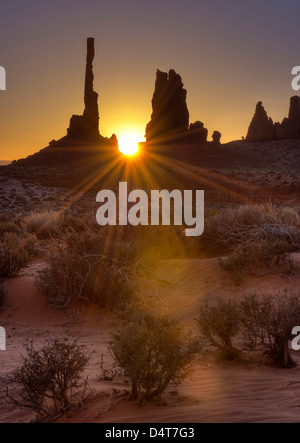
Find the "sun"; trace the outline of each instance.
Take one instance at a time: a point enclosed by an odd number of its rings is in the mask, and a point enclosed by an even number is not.
[[[137,154],[139,150],[139,146],[138,145],[140,141],[141,143],[141,138],[139,135],[135,134],[127,134],[125,135],[120,137],[119,142],[119,151],[126,156],[134,156]]]

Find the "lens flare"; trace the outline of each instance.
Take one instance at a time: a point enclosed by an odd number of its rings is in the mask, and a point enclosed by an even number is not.
[[[128,134],[121,137],[120,136],[119,143],[119,151],[126,156],[133,156],[137,154],[139,150],[139,148],[138,143],[141,142],[140,137],[139,135],[135,134]]]

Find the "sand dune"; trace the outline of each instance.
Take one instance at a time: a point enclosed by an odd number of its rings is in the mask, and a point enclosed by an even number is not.
[[[41,260],[37,260],[22,272],[20,276],[8,282],[8,305],[5,311],[0,313],[0,324],[6,328],[8,336],[7,352],[0,354],[0,376],[4,377],[20,363],[24,339],[33,339],[36,344],[43,343],[49,336],[58,336],[78,340],[90,350],[95,350],[87,374],[94,392],[85,409],[62,417],[57,421],[66,422],[105,422],[109,423],[138,422],[160,423],[221,422],[297,422],[300,418],[300,367],[293,370],[284,370],[273,368],[260,356],[249,356],[246,352],[241,356],[241,360],[233,363],[221,363],[214,358],[195,362],[192,378],[180,386],[177,393],[172,385],[166,394],[161,405],[147,404],[142,407],[122,400],[108,412],[103,411],[123,396],[129,385],[121,381],[111,383],[100,381],[99,361],[103,352],[106,365],[111,364],[111,358],[107,350],[107,343],[114,319],[109,312],[92,307],[73,307],[65,314],[51,311],[45,299],[38,292],[34,285],[34,276],[44,265]],[[219,297],[238,297],[248,288],[268,285],[277,289],[291,285],[295,288],[300,288],[300,275],[295,276],[290,282],[285,277],[270,275],[248,276],[242,287],[237,288],[220,268],[215,258],[208,260],[164,260],[160,262],[157,271],[157,291],[174,316],[179,318],[196,332],[195,317],[201,302]],[[8,406],[5,402],[4,388],[0,388],[0,422],[27,422],[34,417],[30,412]],[[300,355],[294,355],[300,363]],[[300,261],[300,255],[295,258]]]

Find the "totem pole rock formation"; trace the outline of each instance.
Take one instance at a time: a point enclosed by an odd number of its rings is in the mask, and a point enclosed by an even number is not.
[[[24,166],[38,165],[43,164],[55,166],[59,166],[74,161],[80,162],[80,159],[94,156],[103,157],[115,156],[118,152],[118,141],[115,135],[108,139],[102,136],[99,131],[99,121],[98,94],[94,90],[94,82],[93,63],[95,52],[94,38],[87,38],[87,52],[85,82],[84,93],[84,101],[85,107],[82,115],[73,115],[70,120],[70,124],[66,136],[58,140],[52,140],[47,147],[35,154],[24,159],[18,160],[16,164]],[[102,160],[98,158],[98,163]]]
[[[275,139],[276,135],[274,125],[272,119],[268,117],[267,113],[264,108],[261,101],[257,103],[255,114],[250,125],[247,136],[245,141],[254,143],[257,142],[270,141]]]
[[[50,146],[66,146],[74,144],[78,144],[93,143],[97,144],[110,143],[114,145],[118,144],[115,134],[109,139],[108,139],[100,135],[99,128],[98,94],[94,90],[94,83],[93,62],[95,55],[95,45],[94,38],[87,38],[87,50],[86,67],[84,93],[84,102],[85,106],[83,115],[73,115],[70,120],[70,124],[67,130],[67,135],[61,139],[57,141],[54,140],[50,142]]]
[[[158,70],[156,76],[155,90],[152,101],[152,105],[153,111],[151,119],[146,128],[146,138],[147,142],[155,143],[159,144],[171,141],[187,133],[189,126],[189,113],[186,102],[187,92],[183,87],[182,79],[174,70],[170,70],[168,74]]]
[[[84,99],[85,107],[83,115],[73,115],[70,121],[70,125],[66,135],[70,138],[96,141],[100,138],[99,129],[99,120],[98,99],[98,95],[94,90],[94,85],[93,62],[95,54],[94,43],[94,38],[88,38],[87,43],[87,56],[86,67],[85,84]]]

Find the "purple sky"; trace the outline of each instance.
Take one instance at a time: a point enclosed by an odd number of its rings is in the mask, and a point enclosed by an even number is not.
[[[173,68],[180,73],[188,93],[188,103],[191,121],[202,120],[211,134],[215,130],[221,130],[225,142],[245,135],[258,100],[262,100],[269,114],[275,121],[281,120],[287,115],[290,96],[295,94],[291,87],[291,71],[293,66],[300,65],[300,28],[299,24],[300,2],[295,0],[252,1],[236,0],[152,0],[147,2],[140,0],[51,0],[0,0],[0,66],[5,66],[7,73],[7,91],[0,91],[0,159],[13,159],[28,155],[46,146],[51,139],[64,136],[72,113],[82,113],[86,38],[91,36],[96,38],[95,89],[99,92],[100,120],[100,133],[109,137],[113,132],[120,136],[128,132],[136,132],[143,138],[145,127],[150,118],[156,68],[166,71]]]

